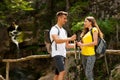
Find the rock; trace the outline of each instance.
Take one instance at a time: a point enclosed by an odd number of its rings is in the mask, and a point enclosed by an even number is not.
[[[54,74],[55,73],[48,73],[47,75],[43,76],[39,79],[37,80],[53,80]]]
[[[7,32],[7,28],[3,26],[1,27],[0,28],[0,36],[1,34],[0,39],[0,46],[1,44],[0,52],[2,52],[8,50],[9,42],[9,38]]]
[[[111,74],[109,80],[120,80],[120,65],[116,67],[111,71]]]
[[[0,80],[5,80],[1,74],[0,76]]]

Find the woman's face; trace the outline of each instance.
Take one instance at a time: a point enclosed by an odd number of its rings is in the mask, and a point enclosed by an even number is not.
[[[87,28],[91,26],[91,22],[89,20],[85,19],[84,23],[84,27]]]

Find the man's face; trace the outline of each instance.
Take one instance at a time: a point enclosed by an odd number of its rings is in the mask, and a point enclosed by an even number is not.
[[[58,21],[63,25],[67,22],[67,16],[66,15],[62,15],[58,17]]]

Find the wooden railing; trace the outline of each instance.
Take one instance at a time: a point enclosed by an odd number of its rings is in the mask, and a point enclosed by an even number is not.
[[[34,59],[46,58],[50,58],[50,54],[46,55],[33,55],[22,58],[16,59],[4,59],[1,61],[6,63],[6,79],[2,79],[5,80],[9,80],[9,75],[10,63],[19,62],[21,62]],[[120,50],[106,50],[106,53],[109,54],[120,55]],[[68,51],[67,54],[74,54],[74,51]]]

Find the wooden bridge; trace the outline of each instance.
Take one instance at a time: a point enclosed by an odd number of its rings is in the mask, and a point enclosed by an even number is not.
[[[6,79],[2,79],[5,80],[9,80],[9,75],[10,63],[21,62],[34,59],[46,58],[50,58],[50,54],[46,55],[33,55],[22,58],[16,59],[4,59],[1,61],[6,63]],[[106,53],[109,54],[120,55],[120,50],[106,50]],[[74,51],[68,51],[67,54],[74,54]]]

